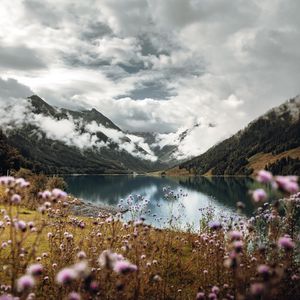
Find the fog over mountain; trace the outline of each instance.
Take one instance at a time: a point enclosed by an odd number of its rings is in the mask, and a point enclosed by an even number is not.
[[[168,0],[164,1],[150,0],[110,0],[96,1],[46,0],[42,2],[35,0],[12,0],[0,2],[0,97],[8,102],[13,98],[25,98],[35,93],[54,106],[78,110],[88,110],[95,108],[124,130],[132,132],[157,132],[161,134],[172,133],[168,139],[194,127],[189,143],[181,145],[183,153],[188,156],[199,154],[244,126],[251,120],[287,99],[299,94],[299,83],[300,57],[299,51],[300,35],[298,14],[300,2],[291,0],[238,1],[214,0]]]

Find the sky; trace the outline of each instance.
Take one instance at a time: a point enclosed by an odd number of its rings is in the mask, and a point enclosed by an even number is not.
[[[163,0],[87,0],[83,1],[67,0],[5,0],[0,2],[0,100],[8,102],[12,99],[23,98],[36,93],[52,105],[74,109],[85,109],[96,108],[124,130],[158,132],[169,138],[197,124],[197,128],[186,143],[184,150],[195,155],[244,127],[247,123],[271,108],[299,94],[300,56],[300,1],[290,0]]]

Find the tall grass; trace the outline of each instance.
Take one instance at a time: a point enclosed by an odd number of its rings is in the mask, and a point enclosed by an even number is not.
[[[170,223],[170,228],[164,229],[155,228],[147,224],[140,217],[147,203],[143,198],[130,199],[132,221],[124,222],[117,216],[100,216],[96,218],[75,217],[69,214],[73,199],[58,188],[44,191],[34,198],[28,181],[11,177],[0,177],[1,189],[0,246],[0,289],[1,299],[12,299],[17,296],[21,299],[266,299],[299,299],[300,295],[299,227],[300,197],[296,177],[274,177],[270,174],[261,172],[258,177],[259,181],[285,193],[286,197],[272,203],[267,202],[267,193],[260,189],[252,191],[254,201],[258,206],[257,214],[248,220],[241,218],[237,220],[225,219],[216,221],[211,210],[199,221],[201,225],[197,232],[175,230],[174,217]],[[167,191],[168,197],[172,197],[172,191]],[[242,205],[238,204],[240,210]]]

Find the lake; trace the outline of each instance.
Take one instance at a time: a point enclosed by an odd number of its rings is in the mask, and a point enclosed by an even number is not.
[[[218,217],[227,216],[236,216],[236,204],[239,200],[245,204],[244,214],[249,216],[254,211],[248,191],[253,183],[252,179],[241,177],[214,177],[210,178],[202,177],[165,177],[114,175],[80,175],[78,176],[66,176],[65,179],[68,185],[68,192],[73,195],[85,201],[95,204],[108,205],[117,207],[124,206],[129,198],[131,202],[142,202],[146,200],[148,203],[143,215],[147,222],[155,226],[166,227],[172,214],[181,228],[186,223],[190,223],[194,227],[198,227],[200,217],[208,207],[214,207],[215,212]],[[165,197],[166,193],[174,192],[172,199]],[[129,220],[132,214],[126,213],[124,218]]]

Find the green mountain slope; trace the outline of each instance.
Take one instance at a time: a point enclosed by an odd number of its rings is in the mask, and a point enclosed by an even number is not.
[[[178,167],[167,171],[168,174],[176,174],[185,173],[201,175],[249,175],[259,169],[265,168],[269,169],[275,173],[296,174],[300,174],[300,96],[286,102],[280,106],[271,110],[261,117],[250,123],[247,127],[231,137],[214,146],[203,154],[179,165]]]

